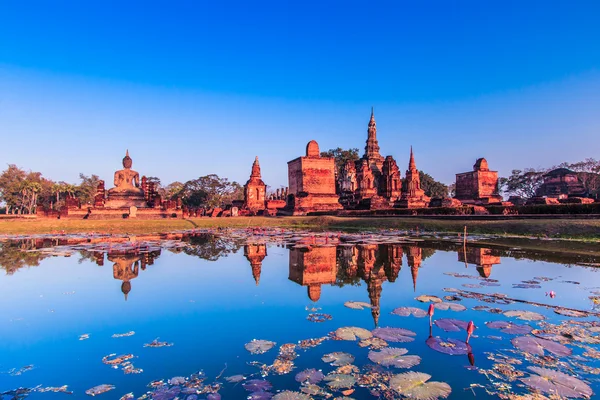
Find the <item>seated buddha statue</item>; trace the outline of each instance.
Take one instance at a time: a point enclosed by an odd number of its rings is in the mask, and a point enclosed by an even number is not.
[[[138,197],[144,196],[144,192],[140,187],[140,180],[139,173],[131,169],[132,165],[132,161],[127,150],[126,155],[123,159],[123,165],[124,169],[116,171],[114,175],[114,183],[115,187],[109,190],[108,193],[109,199],[112,195]]]

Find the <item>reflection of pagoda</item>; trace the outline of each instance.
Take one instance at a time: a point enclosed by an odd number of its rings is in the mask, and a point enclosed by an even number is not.
[[[384,266],[386,275],[389,282],[393,283],[398,276],[402,266],[402,261],[403,253],[401,245],[391,244],[384,247],[387,254],[386,260]]]
[[[385,262],[387,252],[377,244],[362,244],[357,246],[359,255],[358,260],[358,275],[364,280],[367,285],[367,289],[371,305],[371,312],[375,326],[377,326],[380,314],[380,301],[382,290],[382,284],[387,278],[384,265],[389,264]]]
[[[417,246],[409,246],[407,249],[407,257],[408,265],[411,269],[411,274],[413,282],[413,288],[416,293],[416,288],[419,269],[421,265],[422,261],[422,249]]]
[[[262,265],[262,262],[267,255],[267,251],[266,244],[253,244],[249,245],[244,245],[244,255],[250,263],[252,270],[252,274],[257,285],[257,287],[259,283]]]
[[[290,249],[289,258],[289,279],[303,286],[308,286],[308,297],[314,302],[319,300],[321,292],[321,285],[326,284],[334,284],[336,281],[337,270],[336,259],[336,246],[328,246],[326,247],[316,247],[308,249],[298,249],[294,248]]]
[[[467,247],[465,251],[457,251],[459,261],[464,263],[477,265],[477,270],[481,277],[488,278],[490,277],[493,265],[502,263],[500,257],[493,254],[493,250],[488,248]]]

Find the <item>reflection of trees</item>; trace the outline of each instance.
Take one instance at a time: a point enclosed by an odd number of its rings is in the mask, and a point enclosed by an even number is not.
[[[22,240],[24,241],[3,242],[0,246],[0,267],[4,269],[7,275],[11,275],[19,269],[24,267],[39,266],[40,261],[49,256],[36,251],[27,251],[29,250],[36,250],[35,241],[31,240]]]
[[[219,236],[215,236],[210,234],[199,234],[186,237],[181,239],[191,245],[186,247],[182,250],[186,254],[194,256],[211,261],[215,261],[220,257],[225,256],[231,253],[236,253],[241,248],[241,244],[236,240]]]

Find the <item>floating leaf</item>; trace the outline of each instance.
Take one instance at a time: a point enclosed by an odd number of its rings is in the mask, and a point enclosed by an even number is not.
[[[415,299],[421,302],[428,303],[430,302],[435,303],[441,303],[442,301],[442,299],[436,296],[432,295],[422,295],[415,298]]]
[[[268,381],[267,380],[255,379],[251,379],[253,380],[248,380],[242,384],[243,388],[248,391],[251,392],[268,391],[272,388],[272,384]]]
[[[238,383],[244,380],[245,379],[244,375],[232,375],[234,376],[225,377],[225,380],[230,383]]]
[[[323,313],[312,313],[307,316],[307,320],[314,322],[319,323],[331,320],[332,318],[333,317],[329,314]]]
[[[571,398],[591,398],[593,392],[590,386],[584,382],[574,377],[555,370],[537,367],[529,367],[527,368],[536,374],[520,380],[531,388],[553,395]]]
[[[465,355],[473,351],[469,344],[459,340],[451,338],[446,340],[442,339],[439,337],[429,337],[426,342],[427,345],[434,350],[445,354],[454,355]]]
[[[88,395],[93,396],[94,396],[105,393],[116,388],[115,387],[114,385],[106,384],[102,384],[97,386],[96,386],[89,389],[84,392]]]
[[[320,371],[313,368],[307,369],[303,371],[296,374],[295,379],[298,382],[307,382],[311,384],[316,384],[320,382],[324,378],[324,374]]]
[[[160,341],[158,339],[154,339],[152,342],[145,344],[144,343],[144,347],[156,348],[165,347],[169,347],[173,346],[173,343],[166,342]]]
[[[309,395],[299,392],[292,391],[288,391],[286,390],[275,395],[272,399],[275,400],[312,400],[312,399]]]
[[[400,328],[394,328],[387,327],[383,328],[377,328],[371,332],[373,335],[382,339],[388,342],[411,342],[415,338],[411,336],[416,336],[415,332],[406,329]]]
[[[356,383],[356,379],[352,375],[346,374],[328,374],[324,379],[327,383],[327,385],[331,387],[336,389],[343,388],[350,388]]]
[[[364,302],[348,301],[344,303],[344,307],[345,306],[349,308],[358,310],[362,310],[366,308],[370,308],[372,307],[371,304]]]
[[[354,356],[348,353],[342,352],[334,352],[324,355],[322,358],[323,361],[329,363],[334,366],[342,366],[354,363]]]
[[[447,318],[442,318],[444,319],[439,319],[434,322],[437,326],[447,332],[454,332],[462,330],[467,330],[468,323],[464,321],[460,320]]]
[[[405,356],[408,350],[403,348],[385,348],[380,351],[369,351],[368,357],[370,360],[380,365],[387,367],[393,366],[399,368],[410,368],[421,363],[421,357],[413,355]]]
[[[435,308],[443,311],[448,310],[454,311],[458,312],[467,310],[466,309],[466,307],[461,304],[444,302],[440,303],[435,303],[434,306]]]
[[[376,350],[387,347],[388,343],[384,340],[380,338],[376,337],[372,337],[367,339],[362,340],[358,343],[360,347],[368,347],[371,349]]]
[[[367,339],[373,336],[371,332],[363,328],[355,327],[340,327],[335,332],[336,337],[344,340],[353,341],[360,339]]]
[[[525,335],[531,332],[533,328],[530,326],[525,324],[521,325],[505,321],[492,321],[490,322],[486,322],[487,326],[492,329],[500,329],[502,333],[512,334],[516,334]]]
[[[512,339],[511,342],[516,348],[523,351],[541,356],[543,356],[545,350],[559,356],[569,356],[572,352],[569,348],[559,343],[549,340],[532,336],[520,336]]]
[[[421,318],[427,316],[427,312],[425,310],[415,307],[401,307],[394,309],[391,313],[395,315],[406,317],[413,315],[414,317]]]
[[[503,314],[508,317],[517,317],[517,319],[529,321],[538,321],[543,320],[546,318],[544,316],[538,313],[530,311],[518,310],[508,310],[510,311],[505,311]]]
[[[466,284],[462,284],[463,287],[470,288],[480,288],[483,286],[479,284],[475,284],[467,283]]]
[[[389,385],[391,388],[399,394],[405,397],[416,400],[433,400],[448,397],[451,392],[451,388],[447,383],[441,382],[427,382],[432,377],[428,374],[417,372],[406,372],[408,373],[398,374],[390,378]]]
[[[555,308],[554,311],[557,314],[574,318],[581,318],[589,316],[589,313],[588,313],[584,311],[575,310],[562,308]]]
[[[271,341],[255,339],[248,343],[244,346],[246,350],[247,350],[252,354],[262,354],[268,351],[275,346],[276,343]]]
[[[250,393],[250,394],[247,398],[247,400],[269,400],[273,398],[274,394],[266,391],[259,391],[257,392]]]
[[[513,284],[513,290],[514,288],[529,289],[536,289],[541,288],[541,286],[536,284],[520,283],[522,284]]]

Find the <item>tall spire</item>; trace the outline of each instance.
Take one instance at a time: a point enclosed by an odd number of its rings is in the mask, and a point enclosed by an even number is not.
[[[416,170],[416,165],[414,157],[412,145],[411,146],[410,153],[409,170],[412,170],[410,171]]]
[[[374,109],[372,106],[372,110],[369,123],[368,124],[368,135],[365,148],[365,153],[363,158],[372,160],[380,162],[383,162],[383,157],[379,154],[380,149],[376,135],[377,135],[376,121],[374,115]]]
[[[126,149],[126,157],[129,157],[128,149]]]
[[[259,163],[258,156],[256,156],[253,165],[252,164],[251,178],[261,178],[261,172]]]

